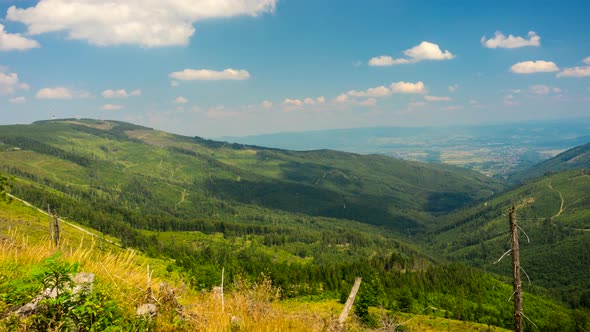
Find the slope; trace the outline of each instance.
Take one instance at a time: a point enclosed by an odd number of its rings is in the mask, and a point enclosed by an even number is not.
[[[519,224],[524,231],[521,235],[521,262],[533,284],[557,290],[561,296],[573,306],[590,306],[590,282],[587,276],[590,275],[590,174],[587,170],[572,170],[539,178],[513,190],[497,196],[481,204],[454,213],[444,218],[428,237],[434,249],[440,252],[446,259],[463,262],[505,275],[511,275],[509,260],[495,264],[496,260],[508,249],[508,223],[506,213],[511,204],[516,204]]]
[[[102,240],[102,235],[91,229],[80,230],[81,226],[72,221],[63,225],[62,239],[59,248],[52,246],[47,236],[47,216],[35,208],[16,200],[9,204],[0,201],[0,314],[8,319],[0,320],[0,331],[27,331],[60,329],[64,326],[93,330],[159,331],[163,330],[186,331],[220,331],[238,329],[264,331],[287,330],[324,331],[333,319],[333,313],[341,311],[342,305],[323,294],[287,299],[271,279],[262,275],[254,284],[238,277],[226,279],[225,312],[220,310],[221,302],[216,292],[186,286],[187,274],[170,267],[170,259],[148,257],[137,251],[118,247]],[[510,326],[510,304],[505,301],[511,288],[498,278],[464,267],[454,265],[434,267],[413,273],[390,271],[381,276],[374,274],[373,262],[360,268],[369,272],[364,278],[358,301],[361,305],[381,306],[369,308],[369,317],[374,320],[380,317],[385,323],[432,331],[506,331],[493,325]],[[42,310],[25,319],[16,319],[12,314],[15,309],[30,301],[43,289],[43,277],[49,272],[58,274],[72,269],[95,274],[92,295],[80,298],[61,293],[58,301],[45,301],[46,311]],[[541,329],[572,331],[576,323],[574,313],[555,302],[538,295],[527,293],[526,297],[532,301],[524,306]],[[158,316],[150,321],[135,315],[136,309],[151,295],[158,308]],[[368,326],[356,308],[347,326],[347,330],[365,330]],[[396,297],[388,299],[383,292],[397,289]],[[393,300],[394,306],[386,305]]]
[[[6,172],[47,183],[55,189],[75,195],[91,195],[110,200],[118,200],[135,209],[140,208],[154,213],[188,217],[232,216],[246,207],[261,207],[311,215],[349,219],[377,225],[386,225],[395,230],[413,233],[418,232],[437,215],[444,214],[471,202],[485,198],[503,188],[499,182],[477,173],[453,167],[410,162],[374,155],[367,156],[326,150],[305,152],[296,152],[224,143],[175,135],[121,122],[88,120],[43,121],[25,126],[0,126],[0,165]]]
[[[529,179],[533,179],[551,173],[574,169],[590,169],[590,143],[581,145],[568,150],[550,159],[544,161],[532,167],[509,176],[508,179],[510,182],[517,183],[523,182]]]

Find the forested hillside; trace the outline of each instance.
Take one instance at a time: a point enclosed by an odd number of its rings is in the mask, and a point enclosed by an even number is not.
[[[126,123],[85,120],[45,121],[25,126],[0,126],[0,136],[2,161],[0,165],[6,172],[45,181],[57,190],[77,192],[104,200],[118,200],[132,209],[141,208],[154,214],[195,218],[221,216],[235,216],[237,210],[253,206],[319,216],[347,219],[377,225],[384,225],[401,232],[418,232],[437,215],[447,213],[470,202],[483,199],[502,189],[500,182],[474,172],[453,167],[412,162],[376,155],[367,156],[331,151],[292,152],[225,143],[174,135]],[[159,225],[149,225],[154,229],[162,230],[181,227],[170,221]]]
[[[317,301],[345,299],[356,276],[364,278],[355,308],[356,316],[364,327],[379,326],[379,317],[375,310],[381,307],[389,313],[419,314],[470,321],[504,327],[512,326],[511,304],[506,301],[512,291],[507,279],[458,264],[445,264],[440,255],[481,267],[477,260],[481,252],[474,247],[482,225],[493,219],[485,218],[472,227],[470,221],[481,214],[480,207],[499,220],[501,211],[514,197],[501,199],[502,183],[474,172],[453,167],[412,162],[374,155],[367,156],[333,151],[296,152],[232,144],[170,134],[122,122],[87,120],[55,120],[20,126],[0,126],[0,171],[11,176],[10,193],[39,207],[56,209],[59,215],[117,238],[122,246],[138,249],[153,258],[164,259],[166,272],[180,276],[187,287],[194,290],[208,289],[221,283],[221,269],[225,270],[227,280],[245,280],[254,284],[263,273],[281,292],[281,300]],[[555,301],[552,294],[543,288],[526,287],[525,312],[541,330],[574,331],[580,324],[580,309],[574,311]],[[550,184],[565,197],[566,209],[549,221],[570,220],[569,228],[589,228],[579,219],[567,217],[569,212],[585,213],[588,202],[583,199],[587,174],[571,174],[581,186],[570,196],[563,191],[566,179],[557,178]],[[551,197],[539,197],[539,211],[553,208]],[[574,275],[572,291],[589,289],[582,279]],[[563,296],[579,309],[585,306],[583,297],[576,298]],[[565,235],[554,240],[553,245],[569,247]],[[585,238],[572,237],[575,241],[588,243]],[[587,259],[577,252],[572,259]],[[554,288],[562,291],[563,281]]]
[[[525,170],[515,173],[508,177],[509,180],[515,183],[519,183],[531,179],[558,172],[575,169],[590,169],[590,143],[581,145],[568,150],[554,157]]]
[[[574,307],[590,307],[590,225],[590,173],[586,170],[572,170],[543,177],[470,208],[459,211],[442,218],[434,231],[427,237],[433,248],[450,260],[462,262],[508,276],[511,272],[510,264],[506,261],[495,264],[496,260],[509,248],[507,212],[512,203],[516,205],[519,224],[523,231],[521,235],[521,262],[532,284],[555,290],[562,298]]]

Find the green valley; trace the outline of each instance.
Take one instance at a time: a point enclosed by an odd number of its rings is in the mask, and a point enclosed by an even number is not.
[[[365,155],[326,150],[300,152],[220,142],[172,134],[118,121],[64,119],[38,122],[30,125],[0,126],[0,171],[9,176],[9,193],[38,207],[55,209],[61,217],[91,229],[103,238],[112,238],[124,248],[142,251],[159,269],[163,279],[170,278],[194,292],[206,292],[221,283],[221,269],[238,295],[240,279],[251,285],[260,282],[262,276],[280,290],[279,303],[309,303],[312,307],[345,300],[355,277],[364,277],[354,310],[356,328],[376,328],[385,323],[379,309],[389,317],[429,316],[433,321],[453,319],[506,328],[513,324],[507,263],[492,264],[506,250],[508,226],[504,214],[511,203],[519,203],[519,217],[532,242],[522,247],[522,262],[533,283],[525,285],[525,312],[532,321],[526,328],[548,331],[576,331],[589,325],[583,318],[589,307],[588,258],[589,177],[586,170],[577,169],[544,177],[507,191],[505,182],[457,167],[401,160],[379,155]],[[18,201],[1,206],[9,213],[1,234],[14,241],[12,226],[28,229],[19,223]],[[3,300],[8,305],[22,305],[26,295],[18,294]],[[35,223],[36,241],[45,241],[41,227]],[[308,326],[321,329],[316,320]]]

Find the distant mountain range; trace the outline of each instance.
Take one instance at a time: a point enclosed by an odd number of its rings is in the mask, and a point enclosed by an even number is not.
[[[319,131],[282,133],[242,137],[221,137],[224,141],[294,150],[332,149],[365,154],[376,153],[399,157],[408,160],[446,163],[470,168],[490,175],[507,176],[511,173],[523,170],[566,149],[590,142],[590,117],[579,119],[563,119],[547,121],[535,121],[489,125],[445,127],[382,127],[328,130]]]

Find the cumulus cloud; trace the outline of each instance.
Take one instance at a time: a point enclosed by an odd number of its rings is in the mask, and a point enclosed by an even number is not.
[[[314,99],[309,97],[304,99],[303,102],[305,104],[309,105],[324,104],[325,102],[325,97],[321,96],[319,97]]]
[[[112,111],[115,110],[119,110],[124,108],[124,106],[115,104],[106,104],[101,107],[102,110]]]
[[[55,87],[51,88],[45,88],[41,89],[37,92],[35,97],[38,99],[59,99],[68,100],[74,98],[74,94],[69,88],[63,87]]]
[[[20,82],[18,74],[14,73],[5,73],[0,66],[0,95],[9,95],[14,93],[18,90],[29,90],[29,85],[25,83]]]
[[[539,60],[537,61],[526,61],[517,63],[512,66],[510,70],[514,73],[521,74],[527,74],[543,72],[555,72],[560,70],[555,63],[548,61]]]
[[[0,51],[26,50],[40,47],[40,45],[37,41],[30,39],[26,38],[19,34],[11,34],[5,31],[4,25],[0,24]]]
[[[191,80],[245,80],[251,77],[250,76],[249,72],[245,70],[238,70],[229,68],[222,71],[218,71],[206,69],[185,69],[182,71],[173,72],[169,74],[169,77],[176,80],[190,81]]]
[[[481,40],[482,45],[487,48],[517,48],[531,46],[540,46],[540,37],[535,32],[531,31],[528,34],[529,39],[509,34],[507,38],[501,31],[495,31],[495,37],[486,40],[485,36],[482,37]]]
[[[17,104],[21,104],[26,103],[26,98],[22,96],[18,96],[20,97],[16,97],[9,100],[10,103]]]
[[[405,64],[410,63],[409,59],[400,58],[395,60],[392,56],[383,55],[381,56],[374,57],[369,60],[369,65],[372,66],[389,66],[401,64]]]
[[[556,93],[560,93],[561,89],[554,87],[553,88],[546,85],[534,85],[529,88],[529,90],[532,94],[541,95],[546,95],[552,92]]]
[[[586,58],[581,61],[584,63],[590,65],[590,57],[586,57]]]
[[[298,99],[291,99],[287,98],[283,100],[283,105],[289,107],[296,107],[298,108],[302,106],[304,102]]]
[[[401,81],[396,83],[392,83],[391,87],[392,93],[413,94],[421,94],[426,92],[426,88],[423,82],[419,81],[415,83]]]
[[[383,55],[371,58],[369,61],[369,66],[390,66],[394,65],[414,63],[427,60],[449,60],[455,57],[449,50],[442,51],[438,45],[430,42],[424,41],[418,45],[404,51],[407,58],[400,58],[396,59],[387,55]]]
[[[370,98],[363,100],[359,102],[359,105],[364,106],[368,106],[373,107],[371,106],[376,106],[377,102],[378,101],[374,98]]]
[[[178,97],[174,100],[175,105],[176,104],[184,104],[188,103],[188,99],[184,98],[186,97],[180,96]]]
[[[262,107],[266,109],[268,109],[272,108],[273,104],[273,103],[267,100],[264,100],[261,104]]]
[[[204,20],[240,16],[256,16],[266,13],[274,12],[277,0],[226,0],[222,1],[200,0],[176,0],[172,1],[148,0],[105,1],[100,0],[40,0],[36,5],[23,9],[12,6],[8,8],[6,19],[23,23],[27,26],[29,34],[34,35],[62,31],[66,32],[69,39],[83,40],[95,45],[103,46],[129,44],[145,47],[156,47],[188,44],[190,38],[194,33],[193,23]]]
[[[566,68],[557,74],[557,77],[578,77],[576,78],[585,77],[589,77],[590,75],[590,66],[580,66],[582,67],[578,67]]]
[[[379,87],[370,88],[364,91],[360,91],[354,90],[348,91],[346,94],[353,97],[382,97],[392,94],[391,90],[387,87],[383,86],[377,86]]]
[[[131,96],[140,96],[141,94],[141,90],[137,89],[132,91],[128,93],[125,89],[117,89],[119,90],[107,89],[109,90],[105,90],[100,94],[105,98],[109,98],[107,99],[116,98],[127,98]]]
[[[446,96],[435,96],[428,95],[424,96],[424,98],[426,101],[438,102],[441,101],[447,102],[452,100],[450,97]]]

